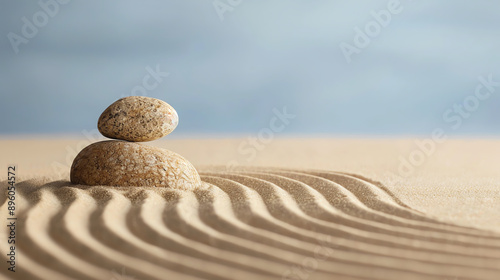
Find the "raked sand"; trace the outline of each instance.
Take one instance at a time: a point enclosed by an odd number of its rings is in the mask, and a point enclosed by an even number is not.
[[[408,158],[418,147],[413,140],[361,139],[277,139],[254,148],[243,139],[211,139],[155,141],[147,144],[167,148],[184,156],[199,169],[204,184],[196,191],[186,191],[140,187],[129,188],[76,186],[69,183],[69,166],[77,151],[89,144],[90,140],[54,140],[41,138],[36,140],[0,140],[1,188],[6,189],[7,165],[17,165],[17,273],[8,272],[5,260],[1,266],[0,279],[451,279],[500,279],[500,140],[450,140],[439,145],[410,171],[399,172],[401,158]],[[0,232],[2,259],[6,258],[8,233],[5,226]],[[6,223],[6,198],[3,190],[0,199],[0,220]]]

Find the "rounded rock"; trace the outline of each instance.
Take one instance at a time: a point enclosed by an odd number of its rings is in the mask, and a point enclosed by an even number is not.
[[[75,158],[72,165],[70,177],[72,183],[94,186],[99,185],[127,187],[130,186],[144,186],[165,187],[174,189],[193,190],[201,185],[201,180],[198,173],[192,164],[181,156],[171,151],[162,148],[152,147],[141,144],[115,140],[109,140],[92,144],[83,149]]]
[[[161,100],[149,97],[135,96],[130,96],[118,100],[109,106],[100,116],[98,122],[98,128],[101,134],[109,138],[136,142],[153,141],[169,134],[178,126],[178,116],[174,108],[167,103]]]

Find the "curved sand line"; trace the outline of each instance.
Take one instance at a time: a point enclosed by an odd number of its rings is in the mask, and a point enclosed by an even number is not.
[[[242,205],[242,199],[236,199],[240,205],[235,205],[234,208],[237,209],[237,214],[241,214],[238,219],[245,221],[253,226],[265,229],[267,238],[271,238],[269,231],[277,232],[275,240],[286,240],[286,244],[293,244],[294,239],[289,239],[286,237],[291,237],[314,244],[318,244],[319,240],[318,234],[299,227],[295,227],[275,218],[268,212],[263,202],[258,205],[259,198],[248,195],[246,201],[248,201],[248,205]],[[353,241],[345,236],[341,236],[331,241],[325,241],[340,250],[347,251],[357,251],[377,257],[384,256],[399,256],[396,258],[406,258],[425,262],[432,258],[434,262],[449,263],[449,255],[433,254],[431,255],[414,251],[406,251],[393,248],[374,245]],[[467,266],[477,264],[478,267],[485,267],[489,263],[490,267],[496,268],[497,261],[485,260],[478,261],[474,258],[456,256],[455,259],[458,264]],[[238,183],[230,182],[220,182],[219,186],[224,185],[230,196],[244,197],[246,195],[241,193],[245,191],[244,186],[238,191]],[[219,181],[226,179],[203,177],[207,181]],[[328,235],[322,235],[323,240],[327,240]],[[261,238],[259,242],[263,242],[266,238]],[[344,256],[343,252],[339,255]],[[254,204],[253,208],[250,204]]]
[[[326,222],[309,216],[301,210],[299,204],[293,198],[291,194],[273,183],[256,177],[245,175],[235,175],[223,174],[222,176],[233,180],[256,189],[259,194],[267,200],[266,205],[277,217],[283,220],[288,219],[295,225],[304,228],[314,229],[314,231],[336,236],[348,236],[352,239],[376,245],[383,245],[391,247],[403,248],[433,252],[440,252],[435,249],[435,244],[421,242],[418,247],[413,248],[408,239],[393,236],[389,238],[385,235],[363,230],[358,230],[350,227],[343,224]],[[500,252],[494,248],[490,249],[473,248],[468,250],[467,254],[476,255],[486,255],[493,258],[500,257]],[[456,247],[443,243],[441,251],[449,252],[451,254],[462,254]],[[302,202],[303,206],[311,203],[309,202]]]
[[[316,181],[311,184],[306,184],[301,176],[296,176],[285,174],[280,174],[280,176],[258,173],[251,173],[252,176],[274,183],[291,193],[302,209],[310,216],[337,224],[342,224],[350,227],[362,229],[372,232],[376,232],[417,239],[432,241],[442,243],[451,243],[464,246],[477,246],[500,249],[500,242],[497,240],[488,240],[473,238],[467,235],[461,236],[456,240],[457,234],[450,234],[446,232],[432,232],[431,227],[426,230],[419,230],[418,226],[413,229],[408,229],[404,227],[396,227],[389,223],[386,224],[374,222],[377,220],[376,212],[364,219],[358,219],[356,215],[346,215],[343,210],[347,208],[344,200],[340,207],[331,205],[325,197],[310,186],[318,185]],[[360,202],[353,201],[350,208],[360,210]],[[280,185],[279,180],[286,181],[285,183]]]
[[[39,179],[21,182],[17,184],[18,219],[24,221],[17,228],[18,239],[17,252],[21,259],[16,277],[4,271],[0,271],[0,277],[7,279],[498,279],[500,274],[500,234],[443,222],[408,207],[379,183],[357,175],[323,171],[250,168],[233,171],[219,171],[215,169],[202,172],[203,187],[191,192],[157,188],[125,188],[76,186],[65,181],[47,182]],[[2,209],[6,207],[6,196],[2,194],[0,201]],[[1,240],[7,240],[7,230],[0,232]],[[2,220],[6,218],[5,212],[0,212]],[[6,187],[6,182],[1,182],[2,189]],[[2,245],[2,256],[7,255]]]

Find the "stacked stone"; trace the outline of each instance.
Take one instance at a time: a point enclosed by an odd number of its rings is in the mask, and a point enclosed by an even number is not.
[[[154,98],[135,96],[121,98],[109,106],[101,115],[98,121],[98,128],[102,135],[109,138],[118,139],[99,142],[89,145],[80,152],[74,160],[71,169],[71,182],[75,184],[119,186],[144,186],[167,187],[177,189],[194,189],[202,183],[199,176],[193,165],[181,156],[169,150],[145,145],[135,142],[143,142],[155,140],[170,134],[176,127],[178,123],[178,116],[174,108],[165,102]]]

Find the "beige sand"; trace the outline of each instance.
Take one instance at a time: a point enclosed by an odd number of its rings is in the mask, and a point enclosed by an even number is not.
[[[450,140],[437,146],[436,151],[406,177],[398,175],[399,157],[408,157],[418,146],[411,140],[392,140],[276,139],[260,148],[252,159],[244,139],[178,140],[155,141],[152,145],[168,148],[184,156],[198,168],[204,181],[203,188],[192,192],[150,188],[122,188],[74,186],[69,183],[69,164],[78,151],[90,142],[86,140],[47,140],[1,140],[2,189],[6,187],[7,164],[15,163],[18,168],[18,217],[21,222],[17,226],[19,266],[17,274],[9,273],[4,264],[0,272],[0,278],[13,279],[500,279],[500,141],[472,140]],[[0,200],[0,220],[6,221],[6,199],[3,191]],[[7,231],[1,230],[0,235],[2,257],[6,254]]]

